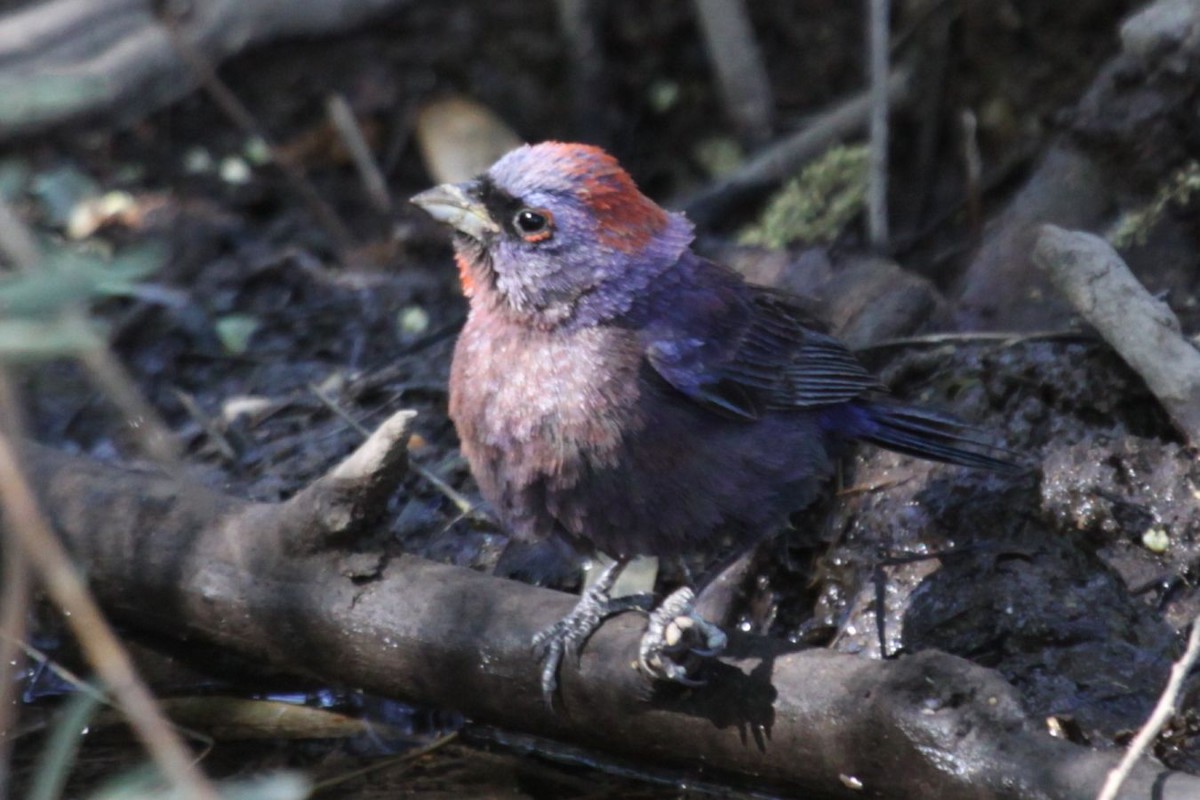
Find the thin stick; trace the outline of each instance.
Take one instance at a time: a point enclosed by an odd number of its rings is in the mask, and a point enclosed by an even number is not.
[[[158,707],[153,696],[137,674],[128,654],[109,625],[43,513],[20,463],[12,438],[16,432],[14,410],[5,404],[0,410],[3,426],[0,432],[0,496],[6,533],[35,567],[49,595],[64,610],[66,619],[89,662],[125,711],[136,734],[171,783],[188,796],[201,800],[219,800],[218,793],[196,764],[191,753]]]
[[[4,542],[2,584],[0,588],[0,798],[8,798],[11,773],[11,751],[15,737],[17,677],[25,663],[19,642],[25,637],[32,583],[30,579],[28,562],[18,547],[14,546],[11,535],[6,532],[2,536]],[[19,408],[6,370],[0,368],[0,405],[6,406],[19,414]]]
[[[891,348],[984,342],[996,342],[1005,347],[1029,341],[1054,340],[1089,341],[1098,341],[1098,337],[1086,331],[1055,330],[1024,332],[977,332],[973,331],[930,334],[881,340],[855,349],[859,353]]]
[[[870,93],[865,91],[853,95],[813,117],[810,123],[801,130],[772,143],[756,153],[738,170],[683,201],[681,205],[698,225],[717,219],[720,213],[749,194],[766,188],[797,172],[803,165],[820,155],[832,145],[862,130],[869,120],[871,110]],[[911,87],[911,69],[899,67],[889,75],[886,84],[891,106],[896,106],[908,101]]]
[[[356,117],[345,98],[339,94],[332,94],[327,101],[326,108],[331,122],[349,152],[367,194],[377,211],[385,214],[391,211],[393,204],[384,176],[377,164]]]
[[[236,464],[238,460],[238,452],[229,439],[212,418],[203,411],[193,397],[189,393],[176,388],[173,393],[188,414],[204,431],[209,440],[216,449],[219,455],[229,463]]]
[[[765,141],[771,132],[774,102],[764,60],[753,30],[744,0],[692,0],[711,63],[717,75],[719,94],[726,113],[742,134],[757,142]]]
[[[1166,686],[1149,718],[1131,742],[1118,765],[1110,771],[1100,792],[1096,800],[1115,800],[1123,783],[1138,760],[1157,737],[1163,727],[1174,713],[1176,704],[1185,678],[1200,656],[1200,617],[1194,619],[1185,652],[1173,666]]]
[[[144,451],[164,468],[171,469],[178,463],[179,452],[176,440],[157,412],[139,393],[124,367],[114,356],[106,344],[76,354],[89,372],[93,381],[134,427]],[[18,269],[29,272],[37,268],[42,259],[32,232],[4,201],[0,198],[0,251],[7,255]],[[90,329],[91,324],[81,309],[67,309],[60,316],[61,324]],[[0,389],[11,410],[17,408],[15,398],[5,390]],[[13,430],[23,429],[17,420]]]
[[[116,358],[105,343],[100,346],[82,351],[78,355],[92,380],[125,417],[129,425],[133,427],[144,452],[166,469],[172,470],[177,467],[180,456],[179,445],[174,435],[156,411],[141,394],[121,362]]]
[[[966,175],[966,202],[968,222],[973,244],[981,239],[983,226],[982,207],[982,159],[978,142],[978,128],[976,115],[969,109],[962,111],[961,120],[963,135],[963,152]]]
[[[17,718],[17,689],[19,684],[16,678],[26,663],[15,641],[24,638],[30,597],[29,563],[6,534],[4,552],[3,585],[0,589],[0,797],[8,797],[11,774],[11,755]]]
[[[127,716],[117,700],[94,683],[90,683],[74,672],[53,659],[49,654],[35,647],[28,642],[23,640],[9,642],[40,670],[43,668],[71,687],[74,692],[87,694],[97,702],[124,716]],[[206,757],[215,746],[215,740],[209,735],[197,730],[188,728],[171,721],[172,726],[181,734],[196,743],[203,745],[202,750],[194,760],[199,761]],[[23,727],[17,736],[22,736],[45,730],[48,726],[44,719]],[[5,634],[0,633],[0,640],[6,639]]]
[[[401,764],[410,763],[432,753],[457,740],[460,734],[457,730],[438,738],[423,746],[396,756],[378,761],[344,774],[338,775],[313,785],[311,795],[316,795],[360,777]]]
[[[462,516],[474,519],[481,519],[480,512],[471,501],[430,470],[410,459],[408,467],[432,485],[454,504]],[[309,384],[309,388],[320,401],[332,412],[344,421],[366,440],[371,437],[371,431],[343,409],[337,401],[316,384]]]
[[[887,204],[889,135],[888,46],[890,23],[890,0],[869,0],[869,20],[870,128],[871,147],[870,151],[868,195],[868,233],[871,244],[878,250],[885,250],[889,241]]]

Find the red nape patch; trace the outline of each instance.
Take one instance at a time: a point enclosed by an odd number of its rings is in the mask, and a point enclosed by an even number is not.
[[[458,270],[460,282],[463,292],[466,297],[471,297],[475,289],[475,284],[472,265],[466,256],[460,253],[455,253],[455,259]]]
[[[602,244],[627,253],[640,250],[667,225],[669,218],[665,211],[640,192],[632,179],[613,157],[601,149],[590,145],[568,144],[553,145],[558,151],[565,172],[579,183],[581,196],[594,212],[598,225],[598,236]]]

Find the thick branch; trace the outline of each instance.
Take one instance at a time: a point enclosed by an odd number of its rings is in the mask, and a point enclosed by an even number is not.
[[[1141,375],[1150,389],[1163,405],[1177,428],[1190,444],[1200,444],[1200,352],[1183,337],[1178,319],[1165,303],[1153,297],[1137,279],[1121,257],[1105,240],[1091,233],[1067,230],[1051,225],[1043,225],[1040,230],[1032,257],[1069,302],[1114,348],[1129,365]]]
[[[562,714],[549,713],[540,696],[539,671],[529,647],[532,634],[570,610],[571,596],[411,557],[388,561],[377,555],[343,555],[318,544],[368,522],[381,485],[372,463],[394,478],[401,472],[406,419],[387,424],[356,455],[287,504],[252,504],[151,473],[120,470],[31,446],[25,455],[61,531],[86,566],[98,598],[127,625],[225,647],[272,666],[424,704],[459,709],[474,719],[668,764],[750,775],[767,786],[810,789],[836,796],[865,797],[847,786],[857,781],[874,797],[1007,798],[1093,798],[1115,758],[1052,739],[1022,713],[1014,691],[998,674],[933,650],[890,663],[819,650],[789,651],[784,642],[754,637],[735,638],[732,655],[714,666],[709,684],[694,691],[662,690],[652,698],[632,666],[644,621],[630,614],[607,623],[585,647],[579,668],[564,669]],[[1126,785],[1126,798],[1186,798],[1200,794],[1200,780],[1142,762]],[[353,490],[355,475],[366,480],[364,491]],[[327,513],[336,500],[344,512]]]

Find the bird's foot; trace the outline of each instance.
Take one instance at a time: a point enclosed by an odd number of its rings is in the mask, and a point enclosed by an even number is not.
[[[613,581],[607,580],[604,574],[595,584],[585,590],[576,606],[568,615],[553,625],[539,632],[533,637],[532,645],[542,661],[541,686],[544,700],[553,711],[558,684],[558,672],[565,655],[569,653],[578,661],[581,647],[607,617],[630,610],[645,610],[650,599],[644,595],[634,595],[613,599],[609,594]]]
[[[655,680],[671,681],[690,686],[701,686],[704,682],[691,677],[703,660],[717,655],[724,650],[728,638],[717,626],[700,616],[694,609],[695,594],[689,587],[682,587],[668,596],[660,606],[650,613],[648,625],[639,647],[639,666],[643,673]]]

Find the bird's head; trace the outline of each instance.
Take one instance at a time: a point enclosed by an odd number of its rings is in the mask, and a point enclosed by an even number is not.
[[[465,291],[475,303],[500,305],[542,328],[574,322],[588,323],[615,317],[628,310],[636,296],[676,263],[693,238],[692,225],[681,215],[667,212],[643,195],[615,159],[600,149],[590,145],[549,142],[517,148],[497,161],[485,174],[469,182],[437,186],[413,197],[411,201],[455,230],[456,254]]]

